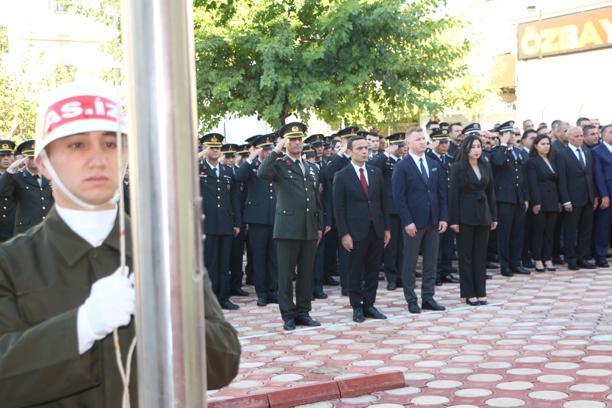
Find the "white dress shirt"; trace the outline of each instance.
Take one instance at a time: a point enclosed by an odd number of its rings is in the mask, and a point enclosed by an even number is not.
[[[612,152],[612,145],[608,144],[607,142],[603,141],[603,143],[607,148],[610,152],[611,154]]]
[[[369,180],[367,170],[365,163],[361,167],[357,165],[352,161],[351,160],[351,165],[352,165],[357,175],[357,178],[360,179],[360,169],[364,169],[363,173],[365,177],[366,181],[369,187]]]
[[[409,151],[410,156],[414,161],[418,170],[421,171],[421,165],[420,167],[421,160],[421,158],[428,178],[429,176],[430,170],[429,170],[426,158],[426,156],[424,153],[420,156],[418,156]]]

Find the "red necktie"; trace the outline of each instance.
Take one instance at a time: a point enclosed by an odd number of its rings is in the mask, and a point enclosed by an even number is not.
[[[360,175],[360,181],[363,189],[367,199],[368,196],[368,185],[365,176],[363,167],[359,169]]]

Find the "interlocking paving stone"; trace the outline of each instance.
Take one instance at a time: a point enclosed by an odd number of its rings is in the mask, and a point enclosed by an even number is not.
[[[231,299],[241,306],[240,310],[226,312],[226,318],[238,329],[243,351],[238,377],[228,386],[208,393],[210,402],[321,383],[396,371],[403,372],[405,387],[354,397],[302,405],[312,408],[431,406],[440,407],[564,407],[571,408],[612,407],[612,269],[584,270],[572,272],[559,267],[557,272],[505,278],[495,272],[493,280],[487,282],[490,306],[470,307],[459,301],[459,285],[447,284],[436,288],[436,299],[448,309],[444,312],[424,312],[418,315],[408,314],[401,289],[387,292],[385,282],[380,282],[376,306],[389,317],[384,321],[368,319],[362,324],[352,323],[352,312],[347,298],[340,295],[338,287],[324,287],[330,298],[313,302],[312,317],[321,321],[322,327],[299,328],[292,332],[283,332],[277,305],[257,308],[254,297]],[[254,293],[253,287],[246,287],[247,291]]]

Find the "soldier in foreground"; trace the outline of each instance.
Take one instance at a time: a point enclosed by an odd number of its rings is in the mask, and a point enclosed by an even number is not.
[[[116,130],[127,131],[116,115],[119,105],[113,93],[101,87],[68,84],[48,94],[40,109],[35,158],[43,175],[53,181],[55,206],[44,221],[0,247],[0,393],[3,407],[121,407],[123,385],[117,368],[112,332],[118,328],[120,348],[126,353],[134,334],[133,319],[135,296],[132,280],[125,275],[119,266],[120,251],[116,196],[119,188]],[[240,349],[235,330],[226,322],[206,278],[204,284],[208,381],[208,388],[218,388],[230,382],[237,373]],[[136,370],[132,370],[130,388],[131,406],[138,407]],[[61,115],[77,105],[81,113],[67,117]],[[133,261],[129,244],[126,251],[128,269]],[[127,221],[126,242],[130,244],[130,229]]]

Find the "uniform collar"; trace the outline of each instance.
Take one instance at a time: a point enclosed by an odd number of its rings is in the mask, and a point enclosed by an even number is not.
[[[64,258],[67,263],[71,266],[88,253],[93,247],[85,240],[73,231],[61,218],[53,206],[45,219],[44,224],[48,229],[53,238],[50,241]],[[112,230],[101,246],[108,246],[120,252],[119,232],[119,218],[118,216]],[[130,219],[126,214],[125,218],[126,230],[126,254],[128,258],[132,258],[132,251]]]

